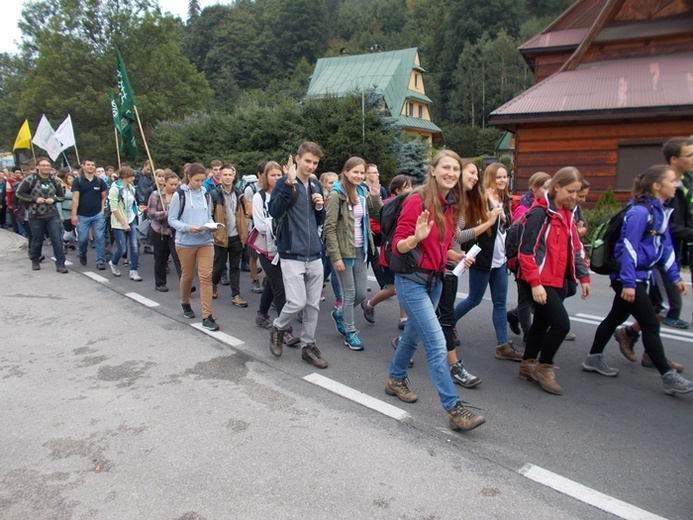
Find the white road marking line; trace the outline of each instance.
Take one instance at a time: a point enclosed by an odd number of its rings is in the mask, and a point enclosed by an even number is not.
[[[125,297],[126,296],[146,306],[151,308],[160,306],[159,302],[154,301],[134,292],[129,293],[125,293]]]
[[[223,342],[232,347],[238,347],[244,344],[244,341],[241,340],[223,332],[219,331],[211,331],[203,327],[201,323],[190,323],[190,326],[202,332]]]
[[[90,271],[85,271],[81,273],[86,276],[99,283],[108,283],[108,279]]]
[[[74,264],[71,261],[67,260],[65,260],[65,266],[70,266]],[[57,259],[53,256],[51,256],[50,259],[55,262],[56,260]]]
[[[675,330],[660,328],[660,337],[684,342],[693,343],[693,333]],[[597,316],[581,314],[576,315],[580,317],[570,317],[571,321],[596,325],[598,326],[604,318]],[[628,321],[623,323],[626,325],[632,325],[633,322]],[[585,317],[591,319],[584,319]]]
[[[534,481],[607,512],[627,520],[667,520],[662,517],[654,514],[605,494],[532,464],[528,463],[519,469],[519,473]]]
[[[316,373],[312,373],[303,377],[304,380],[321,387],[345,398],[350,400],[395,419],[401,421],[411,417],[411,414],[403,410],[350,387]]]

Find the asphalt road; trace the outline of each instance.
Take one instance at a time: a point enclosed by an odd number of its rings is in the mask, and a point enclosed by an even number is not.
[[[343,345],[328,315],[333,299],[328,285],[318,328],[318,345],[331,366],[321,372],[300,361],[300,350],[287,348],[279,360],[269,354],[268,332],[254,325],[259,295],[251,294],[249,275],[242,275],[242,291],[250,306],[244,309],[231,306],[229,287],[222,287],[213,309],[223,335],[202,334],[181,316],[175,275],[169,277],[169,294],[154,291],[151,255],[141,255],[140,283],[95,270],[92,250],[88,267],[73,265],[69,275],[58,275],[49,263],[37,274],[21,252],[0,257],[2,329],[0,355],[0,517],[5,518],[297,518],[607,518],[613,515],[573,498],[577,495],[617,511],[622,518],[647,518],[647,513],[670,519],[690,519],[693,506],[692,396],[667,397],[656,372],[623,359],[614,341],[606,351],[606,360],[622,372],[614,379],[579,370],[600,316],[607,314],[612,296],[605,277],[593,276],[594,297],[586,302],[576,296],[566,302],[578,341],[564,343],[557,357],[557,377],[566,394],[553,396],[517,378],[518,364],[493,359],[495,343],[488,299],[460,321],[461,355],[468,369],[484,380],[475,390],[459,389],[461,398],[480,408],[488,423],[466,435],[452,432],[429,379],[424,356],[417,352],[409,377],[420,401],[409,405],[385,395],[384,386],[392,353],[391,339],[398,334],[396,300],[377,306],[376,325],[367,324],[359,311],[356,318],[366,350],[354,353]],[[303,380],[315,373],[403,410],[409,416],[399,421]],[[664,328],[667,354],[693,371],[693,333]],[[687,296],[682,318],[691,319],[691,296]],[[562,486],[561,477],[570,480],[562,494],[546,486]],[[141,296],[158,305],[150,308],[133,299]],[[199,299],[192,297],[193,309],[200,314]],[[508,302],[516,301],[512,283]],[[544,480],[542,485],[519,472]]]

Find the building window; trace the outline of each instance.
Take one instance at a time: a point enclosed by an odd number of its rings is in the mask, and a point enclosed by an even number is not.
[[[636,176],[644,172],[649,165],[665,163],[662,154],[662,143],[658,142],[646,141],[648,142],[619,143],[618,149],[617,168],[615,187],[615,191],[631,191],[633,188],[633,183]]]
[[[419,75],[415,73],[414,76],[414,78],[415,88],[419,88]]]
[[[424,116],[423,105],[419,105],[418,108],[418,116],[420,119],[424,119]]]
[[[408,115],[412,117],[414,116],[414,105],[412,102],[408,102]]]

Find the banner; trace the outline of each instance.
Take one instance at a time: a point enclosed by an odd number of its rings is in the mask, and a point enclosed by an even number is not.
[[[66,118],[56,130],[55,133],[55,137],[61,145],[61,151],[65,150],[70,147],[75,146],[76,144],[73,127],[72,124],[71,117],[69,114]]]
[[[34,136],[32,140],[33,143],[46,151],[50,157],[52,161],[56,160],[62,150],[60,142],[56,139],[54,130],[45,116],[43,114],[42,117],[37,128]]]
[[[29,126],[28,120],[25,120],[20,129],[16,139],[13,147],[13,151],[17,149],[29,149],[31,146],[31,134]]]
[[[119,94],[120,110],[120,116],[128,118],[131,122],[136,120],[134,108],[135,106],[135,102],[130,83],[122,56],[118,48],[116,46],[117,62],[117,81]]]

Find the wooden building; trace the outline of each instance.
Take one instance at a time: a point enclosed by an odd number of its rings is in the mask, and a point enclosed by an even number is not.
[[[425,70],[421,67],[417,47],[400,50],[350,56],[346,55],[319,59],[314,70],[307,93],[308,97],[343,96],[372,89],[383,98],[384,108],[404,132],[416,135],[428,141],[431,146],[442,139],[442,130],[431,120],[429,108],[432,102],[425,92],[423,77]]]
[[[515,190],[520,191],[527,189],[527,180],[536,170],[553,173],[563,166],[576,166],[592,184],[588,204],[593,204],[603,191],[611,188],[620,200],[627,200],[635,176],[651,165],[665,163],[660,147],[669,137],[693,135],[693,0],[578,0],[543,31],[522,45],[520,51],[536,76],[537,84],[491,113],[490,124],[515,133]]]

